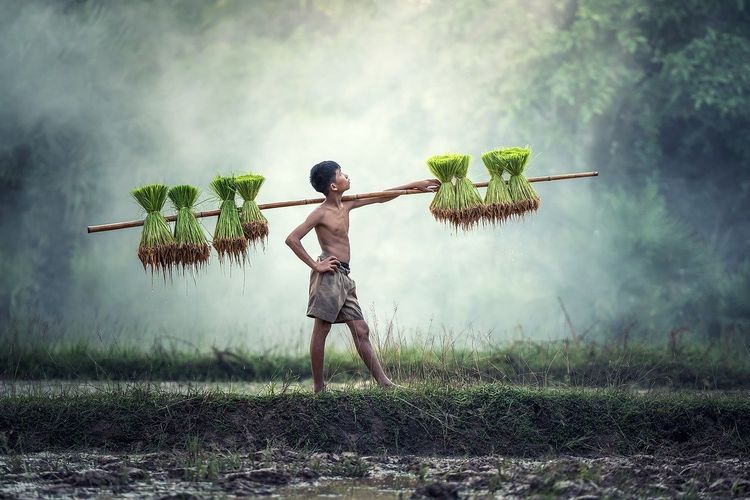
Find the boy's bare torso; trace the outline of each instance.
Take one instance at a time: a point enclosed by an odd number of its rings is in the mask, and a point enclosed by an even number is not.
[[[321,218],[314,228],[323,254],[335,256],[339,260],[345,262],[350,262],[350,244],[348,234],[350,223],[349,215],[351,208],[351,202],[342,202],[341,207],[333,207],[323,204],[317,207],[314,211],[319,212]]]

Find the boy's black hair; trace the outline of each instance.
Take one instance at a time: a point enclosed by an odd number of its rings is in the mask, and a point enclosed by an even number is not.
[[[340,165],[334,161],[328,160],[319,163],[313,166],[310,172],[310,182],[315,190],[322,193],[327,196],[330,185],[335,179],[337,170],[340,169]]]

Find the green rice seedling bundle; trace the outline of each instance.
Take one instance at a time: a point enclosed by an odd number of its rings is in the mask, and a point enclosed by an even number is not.
[[[455,197],[456,195],[454,187],[455,176],[459,162],[464,155],[452,154],[445,154],[433,156],[427,159],[427,164],[430,171],[441,183],[429,207],[430,210],[435,219],[441,222],[448,222],[452,220],[455,209]]]
[[[210,184],[211,188],[221,200],[220,211],[215,230],[213,244],[217,251],[221,262],[228,256],[230,262],[240,264],[246,260],[247,254],[248,242],[244,235],[238,211],[235,203],[236,185],[234,176],[216,176]]]
[[[132,190],[131,194],[139,204],[146,212],[141,238],[138,249],[138,256],[142,263],[145,270],[150,267],[153,276],[154,271],[163,273],[166,281],[166,272],[169,271],[171,276],[171,269],[175,261],[176,244],[168,223],[160,211],[163,207],[168,193],[168,186],[160,184],[150,184]]]
[[[240,219],[245,237],[254,245],[259,241],[265,246],[269,232],[267,219],[264,217],[255,200],[260,189],[265,180],[264,176],[253,174],[247,174],[235,178],[237,190],[244,201],[240,211]]]
[[[457,163],[455,175],[456,176],[455,189],[455,207],[453,222],[454,226],[466,230],[470,229],[482,219],[484,214],[484,205],[480,194],[472,182],[467,177],[470,160],[470,155],[461,155],[460,159]]]
[[[520,217],[527,213],[536,211],[540,205],[540,197],[528,181],[524,173],[530,154],[530,149],[527,145],[526,147],[513,147],[503,148],[498,151],[496,156],[503,165],[504,169],[510,174],[508,185],[509,192],[512,200],[511,212],[511,216]]]
[[[508,186],[503,178],[503,173],[505,169],[504,162],[498,159],[497,155],[500,150],[493,150],[483,154],[482,159],[490,175],[490,178],[486,192],[484,202],[485,206],[484,219],[492,224],[501,223],[510,216],[513,203],[511,197]]]
[[[207,263],[210,257],[211,248],[207,241],[205,234],[193,211],[194,206],[199,196],[199,191],[196,187],[188,185],[173,186],[169,191],[168,196],[177,212],[174,233],[174,237],[176,244],[176,264],[181,266],[183,273],[188,269],[195,271]]]

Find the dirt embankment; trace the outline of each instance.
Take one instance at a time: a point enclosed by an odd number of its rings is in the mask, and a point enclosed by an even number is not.
[[[0,450],[19,452],[76,448],[128,451],[160,450],[182,445],[192,437],[228,450],[264,448],[270,442],[287,446],[334,452],[461,455],[485,455],[538,456],[548,453],[605,453],[630,454],[669,450],[689,453],[711,449],[742,457],[750,452],[750,400],[740,396],[710,396],[699,394],[637,394],[623,391],[526,389],[495,384],[464,389],[426,388],[394,391],[358,390],[317,395],[298,393],[263,396],[244,396],[221,393],[173,394],[134,389],[122,392],[45,397],[26,396],[0,398]]]

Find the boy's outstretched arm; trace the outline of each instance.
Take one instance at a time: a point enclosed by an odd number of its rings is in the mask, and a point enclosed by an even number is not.
[[[424,192],[433,192],[437,190],[440,185],[440,181],[437,179],[424,179],[426,180],[417,181],[404,185],[386,189],[383,191],[391,191],[413,189],[418,189]],[[397,195],[360,199],[350,201],[352,209],[375,203],[382,203],[393,200],[401,195],[395,194]]]
[[[312,269],[321,273],[335,270],[339,263],[336,257],[330,256],[322,261],[316,261],[308,254],[301,243],[301,239],[320,222],[321,216],[319,210],[313,210],[304,222],[292,231],[284,241],[300,259]]]

